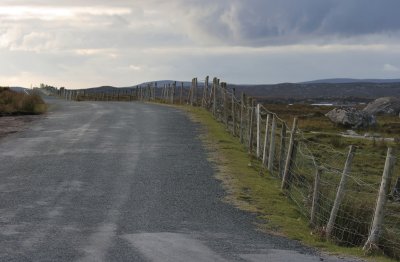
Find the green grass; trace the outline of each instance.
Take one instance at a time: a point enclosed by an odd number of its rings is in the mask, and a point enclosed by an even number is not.
[[[269,233],[286,236],[291,239],[299,240],[306,245],[319,248],[329,253],[355,256],[374,261],[394,261],[386,257],[378,255],[374,256],[366,256],[360,247],[342,247],[324,239],[319,232],[313,232],[310,228],[304,216],[298,211],[297,206],[286,197],[280,190],[280,180],[270,175],[266,172],[260,172],[260,163],[249,156],[245,147],[239,143],[238,138],[232,136],[225,129],[224,125],[214,120],[209,112],[203,109],[183,106],[182,108],[188,112],[194,121],[201,123],[204,128],[202,139],[209,149],[210,155],[210,161],[214,162],[218,169],[218,173],[217,177],[222,183],[227,192],[225,200],[233,204],[240,209],[256,213],[260,219],[265,222],[258,225],[261,230]]]

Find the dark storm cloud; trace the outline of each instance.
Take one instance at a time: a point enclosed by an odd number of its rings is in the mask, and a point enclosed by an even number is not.
[[[233,44],[243,44],[247,43],[261,45],[274,43],[279,44],[284,44],[308,41],[319,38],[332,37],[344,38],[368,35],[397,33],[400,28],[400,20],[397,15],[400,8],[400,0],[373,0],[369,1],[361,0],[262,0],[233,1],[223,0],[218,2],[210,1],[208,11],[206,0],[199,5],[199,1],[180,1],[189,10],[194,6],[204,10],[191,18],[204,31],[216,37],[220,37]]]

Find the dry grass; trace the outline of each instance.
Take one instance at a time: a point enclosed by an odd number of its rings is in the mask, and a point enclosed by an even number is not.
[[[40,114],[44,113],[47,109],[46,105],[42,99],[38,94],[30,94],[18,93],[13,91],[6,87],[0,87],[0,115],[17,115],[36,114]]]

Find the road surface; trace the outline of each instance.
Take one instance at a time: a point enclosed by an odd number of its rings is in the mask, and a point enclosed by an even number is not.
[[[320,261],[321,256],[293,241],[259,232],[254,224],[257,220],[253,215],[240,211],[221,201],[224,193],[219,182],[215,179],[213,166],[207,160],[207,153],[198,137],[200,128],[189,120],[185,114],[174,108],[140,103],[94,102],[68,102],[52,98],[48,101],[53,104],[50,113],[22,132],[14,134],[0,140],[0,261],[197,261]],[[333,257],[324,257],[325,262],[341,260]]]

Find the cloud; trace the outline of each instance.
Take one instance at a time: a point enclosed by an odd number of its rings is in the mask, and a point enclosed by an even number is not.
[[[396,11],[400,9],[400,1],[396,0],[341,0],[178,0],[112,0],[57,0],[2,0],[0,4],[0,54],[3,60],[11,62],[0,65],[0,80],[7,84],[16,79],[29,82],[38,80],[71,87],[81,87],[105,84],[127,85],[157,79],[191,79],[194,75],[213,74],[237,82],[255,82],[300,81],[318,78],[339,77],[394,77],[397,72],[397,62],[400,58],[400,22]]]
[[[255,45],[253,46],[288,44],[304,42],[322,41],[324,39],[331,41],[351,38],[366,35],[385,35],[391,33],[398,33],[400,28],[400,21],[396,13],[400,8],[400,1],[394,0],[369,1],[367,5],[363,0],[340,1],[334,0],[282,0],[278,1],[272,0],[249,0],[245,1],[235,0],[224,0],[216,1],[207,0],[199,2],[193,1],[180,1],[180,5],[185,8],[178,9],[185,18],[189,22],[194,34],[206,34],[208,38],[216,38],[233,45]]]
[[[395,66],[391,64],[385,64],[383,67],[383,71],[392,72],[400,72],[400,68]]]

